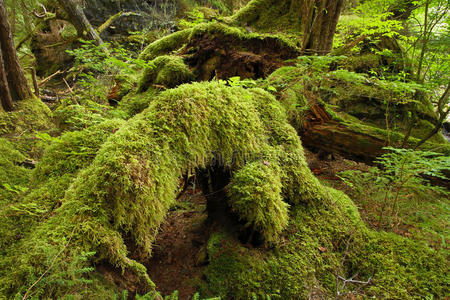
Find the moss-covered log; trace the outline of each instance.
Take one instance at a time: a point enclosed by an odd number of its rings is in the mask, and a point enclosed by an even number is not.
[[[151,248],[159,227],[180,188],[180,179],[186,171],[211,165],[215,157],[220,156],[224,168],[236,172],[248,162],[259,162],[276,170],[272,179],[280,188],[266,194],[268,205],[262,220],[249,212],[238,208],[239,202],[233,202],[240,218],[247,221],[270,241],[276,241],[280,232],[286,225],[287,212],[285,202],[293,205],[324,201],[326,195],[320,184],[307,167],[299,139],[294,129],[287,123],[284,112],[275,98],[262,90],[245,90],[241,88],[230,88],[218,83],[189,84],[164,92],[152,102],[149,108],[129,121],[107,140],[90,166],[84,169],[66,192],[62,204],[47,221],[39,225],[17,246],[26,250],[1,268],[9,274],[2,293],[6,295],[18,290],[20,284],[31,284],[36,275],[45,271],[52,256],[60,250],[65,254],[57,258],[58,270],[66,272],[83,252],[96,251],[96,261],[106,260],[115,265],[138,274],[148,288],[153,287],[143,266],[127,257],[129,238],[139,251],[141,260],[151,254]],[[249,168],[236,177],[240,192],[251,189],[255,182],[244,177],[255,178],[262,170]],[[33,270],[25,281],[21,280],[31,266]],[[19,260],[21,267],[17,268]]]

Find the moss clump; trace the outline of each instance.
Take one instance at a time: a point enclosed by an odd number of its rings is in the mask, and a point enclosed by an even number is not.
[[[152,66],[145,69],[139,85],[139,91],[142,92],[146,91],[151,85],[161,85],[168,88],[173,88],[181,84],[190,82],[194,79],[194,75],[189,68],[184,62],[182,57],[176,56],[160,56],[153,60],[151,63]]]
[[[186,43],[192,31],[191,29],[184,29],[186,30],[179,31],[162,38],[148,45],[143,51],[140,56],[140,59],[147,60],[152,60],[159,56],[169,53],[182,47],[182,45]]]
[[[54,139],[53,143],[47,148],[43,156],[33,171],[24,168],[16,165],[26,159],[17,151],[1,151],[9,156],[6,161],[2,160],[1,165],[6,167],[0,169],[2,179],[4,174],[4,182],[10,186],[11,193],[9,197],[1,198],[5,200],[0,211],[0,227],[5,230],[0,234],[1,249],[6,251],[6,246],[12,244],[17,236],[22,236],[31,230],[33,224],[46,219],[60,206],[66,190],[70,185],[79,170],[90,164],[99,148],[107,138],[122,125],[124,121],[118,120],[110,120],[82,131],[70,132]],[[12,146],[6,140],[2,147]],[[29,189],[27,193],[21,192],[25,188]]]
[[[229,199],[232,210],[238,214],[240,218],[247,222],[247,226],[252,227],[259,232],[262,232],[266,241],[271,242],[276,241],[280,234],[286,227],[288,223],[288,204],[283,201],[281,192],[282,186],[280,175],[281,171],[278,166],[271,165],[267,162],[260,162],[258,161],[245,166],[235,174],[231,182],[231,187],[228,193],[231,199]]]
[[[15,111],[11,112],[5,112],[0,109],[0,135],[7,135],[12,136],[17,135],[21,135],[35,131],[47,130],[51,127],[52,123],[51,119],[52,115],[50,110],[40,99],[32,98],[31,99],[23,100],[16,103]]]

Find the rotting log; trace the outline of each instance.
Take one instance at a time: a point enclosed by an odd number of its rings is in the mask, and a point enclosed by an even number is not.
[[[302,141],[305,146],[323,150],[329,152],[336,152],[345,157],[370,164],[374,161],[376,157],[377,157],[384,153],[382,148],[386,146],[386,141],[373,136],[354,131],[336,121],[329,121],[324,123],[310,124],[310,127],[300,133]]]
[[[302,127],[299,133],[304,146],[329,152],[338,153],[343,156],[350,159],[367,163],[372,164],[376,157],[384,153],[383,148],[388,145],[385,140],[371,135],[358,132],[349,128],[338,121],[332,120],[331,116],[327,113],[323,106],[317,105],[312,105],[308,115],[304,121]]]

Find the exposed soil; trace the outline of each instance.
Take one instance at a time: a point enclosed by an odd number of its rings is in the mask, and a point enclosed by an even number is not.
[[[282,66],[284,61],[290,59],[297,57],[299,53],[296,49],[285,45],[275,38],[270,37],[249,39],[241,40],[233,36],[227,36],[220,32],[210,32],[192,38],[188,45],[186,46],[183,54],[186,58],[186,61],[195,71],[199,80],[210,80],[214,78],[221,79],[227,79],[236,76],[255,79],[266,77],[278,68]]]
[[[206,210],[206,199],[199,189],[193,191],[191,187],[179,199],[180,208],[170,212],[165,221],[162,225],[153,248],[152,258],[145,264],[148,270],[150,277],[156,285],[159,292],[163,295],[169,295],[176,290],[178,290],[180,300],[187,299],[191,299],[194,294],[201,279],[203,267],[207,261],[206,248],[206,243],[209,236],[206,224],[207,215]]]

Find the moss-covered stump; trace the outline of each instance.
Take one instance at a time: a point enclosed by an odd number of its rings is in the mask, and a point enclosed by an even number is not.
[[[178,50],[179,54],[184,57],[184,61],[190,66],[196,76],[197,80],[204,81],[214,79],[226,79],[236,76],[243,78],[264,78],[281,66],[285,60],[297,57],[299,53],[297,46],[288,39],[282,35],[257,34],[240,27],[235,27],[219,22],[213,22],[205,24],[201,24],[189,29],[172,34],[149,45],[141,54],[141,58],[148,60],[154,59],[159,56]]]
[[[221,156],[222,168],[235,172],[245,166],[247,162],[259,162],[277,172],[271,180],[281,188],[272,191],[268,190],[264,197],[268,204],[263,219],[239,208],[239,201],[234,204],[240,218],[245,220],[264,235],[271,242],[277,241],[281,231],[286,225],[287,214],[286,203],[293,205],[323,201],[326,196],[320,184],[307,168],[299,138],[295,131],[287,122],[283,111],[276,99],[263,90],[255,89],[230,88],[218,83],[189,84],[164,92],[150,103],[150,107],[130,120],[105,142],[90,165],[81,172],[66,191],[61,207],[55,210],[48,220],[36,226],[17,246],[22,252],[9,260],[2,269],[9,274],[2,278],[8,280],[1,291],[4,296],[25,290],[20,286],[28,286],[53,263],[59,265],[53,272],[69,272],[75,266],[83,269],[86,253],[97,252],[94,261],[108,261],[112,264],[135,273],[148,288],[153,288],[144,266],[128,257],[128,245],[138,250],[139,258],[143,259],[151,255],[152,243],[170,206],[175,201],[182,175],[189,170],[203,168],[211,164],[217,156]],[[244,177],[255,178],[264,175],[259,168],[254,169],[248,168],[236,177],[239,193],[247,191],[258,182]],[[41,295],[58,294],[65,290],[59,285],[49,290],[45,280],[37,290]]]

